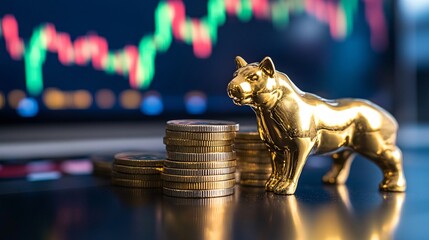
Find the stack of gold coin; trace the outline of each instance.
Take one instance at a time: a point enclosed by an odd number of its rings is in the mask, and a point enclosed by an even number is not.
[[[269,177],[272,170],[269,152],[265,144],[261,139],[257,130],[256,127],[242,127],[236,136],[234,146],[236,152],[237,160],[237,166],[239,173],[240,184],[247,186],[263,187],[266,181]]]
[[[98,176],[103,177],[109,178],[111,175],[113,159],[113,154],[95,154],[89,157],[92,163],[93,167],[93,174]]]
[[[119,186],[127,187],[150,188],[158,188],[162,187],[161,170],[162,172],[163,163],[166,158],[164,153],[136,152],[126,152],[122,153],[119,153],[114,156],[114,161],[112,167],[111,180],[112,184]]]
[[[197,198],[226,196],[234,193],[236,163],[233,148],[233,143],[238,126],[235,122],[210,120],[173,120],[167,122],[166,131],[166,135],[164,141],[167,151],[167,160],[165,161],[162,175],[163,183],[163,190],[164,194],[175,197]]]

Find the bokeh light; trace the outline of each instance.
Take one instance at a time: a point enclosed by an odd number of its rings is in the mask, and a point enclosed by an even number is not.
[[[79,109],[87,109],[91,106],[92,102],[92,97],[90,93],[88,91],[84,90],[77,90],[79,91],[75,91],[73,95],[73,107]]]
[[[8,95],[8,101],[11,108],[15,109],[17,108],[20,101],[26,97],[26,94],[21,90],[12,90]]]
[[[207,107],[207,98],[206,94],[200,91],[191,91],[186,94],[185,99],[185,103],[187,112],[191,114],[202,114],[206,111]]]
[[[115,103],[115,96],[113,92],[111,90],[107,89],[101,89],[96,93],[95,98],[96,103],[100,109],[109,109],[113,107]]]
[[[65,96],[60,90],[53,88],[49,88],[51,89],[47,89],[43,95],[43,100],[46,107],[52,110],[64,109],[66,101],[65,100]]]
[[[0,109],[3,108],[3,107],[5,103],[4,95],[0,92]]]
[[[152,116],[161,114],[164,108],[161,96],[158,92],[154,91],[148,91],[143,97],[141,104],[140,109],[144,114]]]
[[[18,114],[23,117],[32,117],[36,116],[39,111],[39,107],[37,101],[33,98],[25,98],[20,101],[19,101],[17,109]]]
[[[128,109],[135,109],[139,108],[141,101],[141,94],[139,91],[135,90],[124,90],[120,95],[120,103],[123,108]]]

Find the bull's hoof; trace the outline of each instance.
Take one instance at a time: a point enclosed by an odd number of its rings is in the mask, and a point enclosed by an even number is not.
[[[404,192],[406,189],[406,182],[404,178],[395,176],[394,177],[388,178],[384,178],[382,182],[380,183],[379,188],[380,191],[397,192]]]
[[[294,194],[297,186],[296,184],[289,180],[280,180],[274,188],[273,192],[277,194],[287,195],[291,195]]]
[[[267,181],[265,185],[265,186],[266,191],[274,191],[274,188],[279,181],[280,180],[273,176],[270,176],[270,177]]]

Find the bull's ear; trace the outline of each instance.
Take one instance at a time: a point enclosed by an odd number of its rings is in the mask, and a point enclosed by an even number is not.
[[[235,60],[237,69],[238,69],[247,65],[247,63],[242,57],[238,56],[236,56]]]
[[[272,78],[275,72],[275,67],[273,62],[270,57],[265,57],[258,65],[261,70],[266,74]]]

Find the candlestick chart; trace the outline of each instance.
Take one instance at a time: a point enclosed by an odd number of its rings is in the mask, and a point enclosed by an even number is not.
[[[276,26],[284,27],[290,23],[292,15],[306,14],[326,25],[332,38],[339,41],[346,38],[352,33],[357,11],[362,8],[369,31],[369,42],[374,50],[383,50],[387,44],[387,29],[382,0],[341,0],[335,1],[325,0],[279,1],[259,0],[208,0],[206,13],[200,17],[193,17],[188,13],[186,4],[180,0],[159,1],[154,10],[154,29],[152,33],[143,35],[137,45],[128,44],[116,50],[110,47],[109,40],[90,29],[91,33],[78,36],[71,36],[66,29],[60,29],[53,23],[41,23],[35,25],[31,35],[27,40],[20,35],[20,20],[12,12],[0,16],[0,44],[4,44],[7,53],[12,60],[23,61],[25,68],[25,81],[26,91],[33,96],[39,96],[44,89],[43,69],[48,53],[57,54],[57,59],[63,66],[82,66],[91,67],[95,70],[120,75],[127,79],[131,88],[143,90],[149,88],[156,73],[155,59],[159,53],[167,53],[176,40],[192,46],[192,50],[195,57],[204,59],[210,57],[218,42],[224,41],[219,33],[219,28],[227,23],[229,18],[235,18],[244,24],[251,20],[258,20],[271,22]]]

